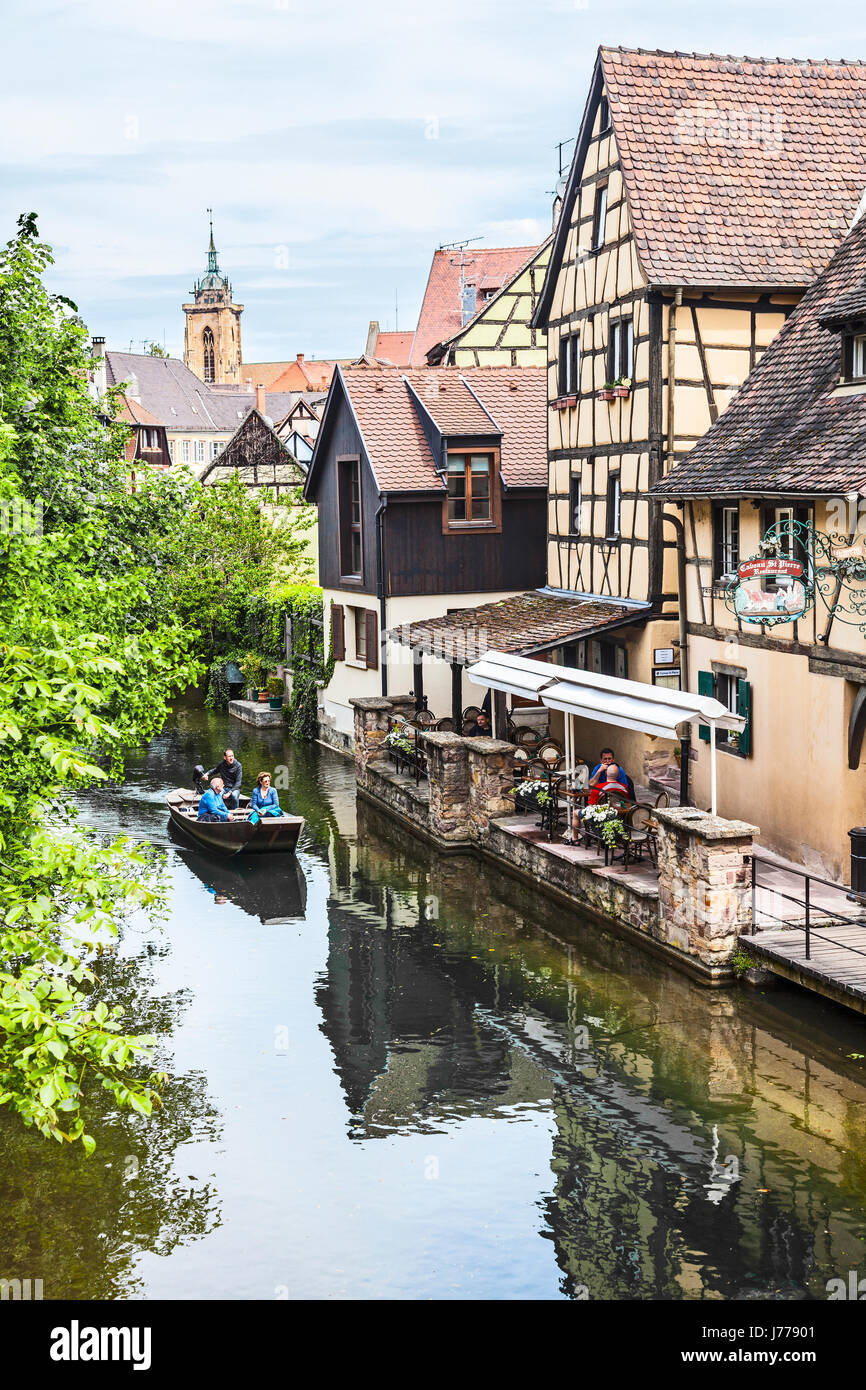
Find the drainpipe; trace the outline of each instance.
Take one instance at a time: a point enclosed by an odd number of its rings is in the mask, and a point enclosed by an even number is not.
[[[380,616],[379,626],[381,685],[383,698],[388,696],[388,671],[385,656],[384,635],[387,629],[387,604],[385,578],[385,556],[384,515],[387,508],[387,495],[379,493],[380,504],[375,515],[376,525],[377,595],[379,600]]]
[[[686,570],[685,531],[683,523],[679,518],[667,512],[663,512],[663,521],[672,525],[676,531],[678,607],[680,673],[681,689],[689,691],[689,669],[686,601]],[[685,806],[690,804],[688,786],[691,743],[691,736],[690,732],[680,740],[681,753],[680,766],[680,805]]]

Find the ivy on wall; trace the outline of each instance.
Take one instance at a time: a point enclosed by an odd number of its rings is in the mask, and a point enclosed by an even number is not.
[[[290,586],[284,592],[285,613],[291,630],[289,662],[292,673],[292,696],[285,715],[292,737],[312,741],[318,734],[318,689],[329,682],[333,673],[334,663],[332,656],[325,660],[322,590],[313,584],[301,583]]]

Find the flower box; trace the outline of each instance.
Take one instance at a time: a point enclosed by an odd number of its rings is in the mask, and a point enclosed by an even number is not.
[[[612,401],[614,398],[614,392],[612,388],[605,388],[597,391],[596,396],[598,401]]]
[[[631,387],[629,386],[618,386],[620,385],[614,387],[613,392],[613,397],[626,398],[630,395]]]

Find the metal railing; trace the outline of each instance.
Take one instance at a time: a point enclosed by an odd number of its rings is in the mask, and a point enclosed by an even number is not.
[[[780,865],[753,852],[751,862],[751,923],[748,935],[755,936],[761,929],[758,924],[758,916],[770,919],[774,925],[800,929],[805,932],[805,960],[811,960],[812,933],[819,930],[821,942],[866,957],[866,934],[863,948],[826,936],[826,930],[836,923],[866,927],[866,897],[852,893],[850,886],[836,882],[790,864]],[[785,892],[775,884],[761,884],[758,879],[760,862],[777,872],[803,879],[802,897]],[[764,909],[758,912],[757,895],[760,889],[772,893],[775,899],[780,899],[802,910],[802,922],[789,916],[781,917]],[[838,912],[824,904],[815,903],[811,885],[819,885],[842,895],[848,900],[858,905],[857,912]]]

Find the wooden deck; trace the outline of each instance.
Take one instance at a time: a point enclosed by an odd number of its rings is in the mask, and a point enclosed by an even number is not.
[[[753,936],[741,938],[741,946],[774,973],[866,1014],[866,924],[845,924],[836,922],[812,928],[810,935],[810,959],[806,959],[805,932],[799,927],[762,930]]]

